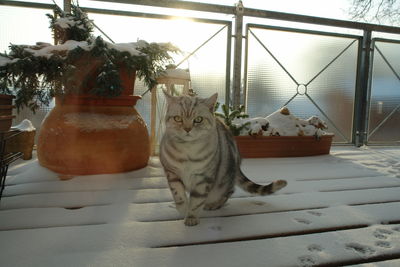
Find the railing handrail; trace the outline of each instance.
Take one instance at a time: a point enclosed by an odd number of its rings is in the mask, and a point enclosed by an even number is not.
[[[302,23],[324,25],[324,26],[339,27],[363,30],[384,32],[389,33],[396,33],[400,34],[400,27],[391,26],[367,23],[344,20],[335,19],[304,15],[294,14],[282,12],[263,10],[245,7],[243,16],[263,18],[288,21]],[[229,14],[236,15],[236,8],[233,6],[228,6],[215,4],[201,3],[188,1],[172,0],[96,0],[94,1],[120,3],[127,4],[151,6],[157,7],[186,9],[187,10],[199,11],[217,13]]]
[[[305,15],[293,14],[289,13],[265,10],[250,8],[244,8],[244,16],[288,21],[302,23],[345,28],[372,31],[400,34],[400,27],[367,23],[336,19],[327,18]],[[215,4],[201,3],[188,1],[172,0],[95,0],[95,1],[137,5],[149,6],[197,11],[216,13],[229,14],[236,15],[236,8],[233,6],[228,6]],[[0,0],[0,5],[27,7],[48,9],[53,7],[53,4],[20,1]]]

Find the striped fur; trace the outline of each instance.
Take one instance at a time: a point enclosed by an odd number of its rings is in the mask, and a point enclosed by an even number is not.
[[[278,180],[266,185],[260,185],[253,182],[246,177],[240,169],[241,159],[234,138],[226,126],[213,116],[214,106],[217,99],[217,94],[205,99],[187,96],[173,97],[166,93],[168,106],[166,116],[166,130],[160,145],[160,159],[165,171],[168,181],[177,209],[185,218],[185,224],[191,226],[199,223],[198,215],[202,209],[213,210],[221,208],[234,191],[235,183],[250,194],[265,195],[273,193],[287,185],[285,180]]]

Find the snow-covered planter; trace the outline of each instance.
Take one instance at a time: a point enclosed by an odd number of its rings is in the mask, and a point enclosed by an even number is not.
[[[242,157],[247,158],[274,157],[290,157],[309,156],[325,154],[329,154],[332,141],[333,135],[323,131],[327,128],[327,124],[317,117],[313,116],[306,120],[298,118],[291,114],[287,107],[285,107],[264,118],[244,118],[234,119],[232,122],[233,127],[240,129],[240,135],[235,137],[238,147]]]
[[[141,168],[147,165],[150,152],[150,142],[146,125],[134,106],[140,97],[133,95],[135,76],[139,78],[151,89],[156,85],[156,77],[166,69],[167,64],[172,63],[171,52],[179,52],[177,48],[169,43],[149,43],[142,40],[132,43],[115,44],[91,35],[93,24],[79,7],[73,5],[71,13],[66,13],[58,8],[54,9],[57,16],[49,15],[51,27],[58,44],[38,43],[34,45],[10,45],[10,54],[0,54],[0,92],[14,93],[16,97],[15,103],[17,108],[28,107],[34,111],[43,104],[47,104],[55,95],[56,105],[43,121],[38,137],[37,150],[38,160],[41,165],[61,174],[68,174],[61,176],[123,172]]]
[[[9,153],[22,152],[23,154],[22,158],[25,160],[29,160],[32,159],[32,154],[34,145],[34,141],[36,130],[30,120],[24,119],[21,123],[12,127],[11,130],[16,130],[21,132],[15,136],[16,132],[12,131],[6,133],[6,137],[11,137],[9,136],[15,135],[13,138],[9,138],[6,143],[5,150],[5,154]]]

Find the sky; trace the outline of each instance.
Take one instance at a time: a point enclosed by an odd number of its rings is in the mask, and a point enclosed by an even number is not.
[[[314,16],[325,17],[348,20],[349,18],[347,11],[351,3],[351,0],[242,0],[244,7],[252,8],[275,11],[290,13],[309,15]],[[234,0],[200,0],[199,2],[203,2],[226,5],[233,5],[238,1]]]
[[[4,6],[0,6],[0,51],[5,51],[10,43],[19,44],[25,43],[30,44],[38,40],[51,42],[51,34],[48,28],[48,20],[45,15],[48,11],[33,9],[20,8]],[[341,19],[348,19],[349,17],[346,11],[348,8],[351,0],[271,0],[243,0],[244,7],[284,12]],[[81,6],[127,10],[135,11],[138,9],[130,5],[120,5],[113,3],[108,4],[103,2],[96,1],[80,0]],[[200,0],[196,2],[210,3],[230,6],[235,4],[238,0]],[[51,3],[51,0],[38,0],[38,2]],[[187,10],[183,14],[190,14]],[[24,22],[29,21],[31,22],[28,24]],[[60,5],[62,1],[57,1]],[[227,19],[227,17],[222,17],[222,19]],[[23,22],[20,18],[24,18]]]

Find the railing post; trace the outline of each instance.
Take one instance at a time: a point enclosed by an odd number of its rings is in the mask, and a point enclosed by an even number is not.
[[[355,99],[353,131],[354,141],[355,145],[359,147],[367,143],[367,137],[369,114],[370,85],[371,79],[371,72],[372,64],[371,60],[372,42],[372,34],[371,30],[364,30],[364,34],[362,39],[362,43],[359,52],[359,60],[358,65],[356,90]]]
[[[238,107],[241,103],[241,83],[242,79],[241,75],[242,65],[242,52],[243,24],[243,20],[244,8],[241,0],[236,4],[235,19],[235,33],[234,38],[235,36],[234,49],[234,56],[233,79],[233,106]]]
[[[71,12],[71,0],[64,0],[63,3],[63,7],[65,12]]]

